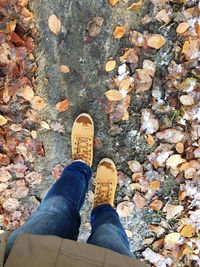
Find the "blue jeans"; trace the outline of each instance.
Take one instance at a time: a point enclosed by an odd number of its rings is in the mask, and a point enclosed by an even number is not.
[[[23,233],[27,233],[45,235],[52,235],[67,239],[77,240],[81,221],[79,212],[83,205],[88,187],[92,174],[91,168],[86,164],[80,161],[75,161],[64,169],[59,180],[54,184],[38,208],[24,225],[12,232],[8,240],[5,255],[5,260],[6,260],[17,236]],[[119,219],[119,217],[115,210],[108,204],[104,204],[96,207],[92,210],[91,217],[91,225],[92,227],[91,234],[87,242],[88,243],[109,249],[128,256],[133,257],[130,251],[128,238]]]

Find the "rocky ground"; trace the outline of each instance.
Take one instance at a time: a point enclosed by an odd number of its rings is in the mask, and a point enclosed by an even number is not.
[[[39,203],[60,174],[64,166],[70,162],[71,152],[70,141],[71,127],[76,116],[82,112],[87,112],[94,118],[95,132],[94,173],[82,212],[82,222],[79,240],[86,241],[90,231],[89,219],[93,198],[95,170],[99,161],[103,157],[113,158],[118,170],[118,187],[116,197],[116,207],[130,240],[131,249],[139,259],[146,260],[155,266],[200,266],[200,246],[198,236],[200,225],[199,202],[200,204],[199,185],[200,154],[199,99],[199,82],[200,68],[199,64],[200,46],[199,1],[189,1],[145,0],[140,2],[109,0],[89,1],[39,0],[30,2],[23,0],[13,1],[3,1],[0,14],[2,18],[0,31],[1,111],[0,124],[2,128],[1,132],[0,209],[0,221],[2,229],[14,229],[22,224]]]

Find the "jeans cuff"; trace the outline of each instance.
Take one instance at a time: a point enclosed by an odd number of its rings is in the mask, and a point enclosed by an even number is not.
[[[91,213],[91,220],[90,218],[91,225],[95,220],[96,216],[101,212],[113,211],[116,212],[114,208],[109,204],[105,203],[105,204],[98,205],[97,207],[93,208],[92,212]]]

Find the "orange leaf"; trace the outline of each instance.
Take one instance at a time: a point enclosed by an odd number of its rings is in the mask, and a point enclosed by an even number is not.
[[[113,70],[114,68],[115,70],[116,65],[116,61],[114,60],[110,60],[106,63],[105,68],[106,72],[109,72]]]
[[[69,108],[70,104],[69,100],[67,99],[66,99],[62,101],[57,103],[56,106],[56,110],[59,112],[63,112],[67,110]]]
[[[156,181],[152,181],[150,184],[150,189],[155,190],[159,189],[160,187],[160,181],[158,180],[154,180]]]
[[[118,0],[109,0],[109,3],[113,6],[114,6],[120,1]]]
[[[153,146],[155,142],[154,138],[151,134],[147,134],[147,135],[146,139],[149,146]]]
[[[66,65],[60,65],[59,70],[61,71],[59,72],[65,73],[69,73],[70,71],[69,67]]]
[[[48,20],[48,24],[50,29],[54,34],[58,35],[60,31],[61,27],[61,22],[57,17],[56,15],[51,15]]]
[[[166,9],[162,9],[164,10],[159,11],[156,15],[155,17],[158,21],[166,23],[166,24],[170,22],[170,18],[168,13],[167,13]]]
[[[118,101],[123,99],[123,96],[120,91],[114,90],[110,90],[106,92],[105,93],[106,97],[111,101]]]
[[[190,224],[186,225],[181,229],[181,233],[180,231],[181,236],[187,237],[191,237],[195,234],[195,230],[192,225],[188,225]]]
[[[141,8],[143,4],[142,0],[139,1],[130,5],[127,9],[130,10],[137,11]]]
[[[153,210],[158,211],[162,208],[163,204],[164,203],[160,200],[157,199],[155,200],[151,203],[149,207]]]
[[[115,39],[119,39],[123,37],[125,33],[126,30],[125,27],[121,26],[117,26],[114,31],[113,34],[113,35]]]
[[[161,34],[155,34],[153,35],[152,36],[148,38],[147,42],[148,46],[156,49],[160,49],[164,44],[165,46],[166,40]]]
[[[190,26],[188,22],[184,22],[180,23],[176,29],[176,31],[178,34],[182,34],[187,31],[187,30]]]

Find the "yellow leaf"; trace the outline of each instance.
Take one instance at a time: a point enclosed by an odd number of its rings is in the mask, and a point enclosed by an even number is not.
[[[21,96],[28,101],[32,101],[32,100],[34,97],[34,92],[32,88],[29,86],[27,85],[23,87],[19,93],[20,97]]]
[[[65,73],[69,73],[70,71],[69,67],[66,65],[60,65],[59,70],[61,71],[59,72]]]
[[[46,104],[43,98],[39,96],[35,96],[32,100],[31,102],[33,109],[38,110],[43,110],[41,109],[45,108]]]
[[[143,4],[142,0],[139,1],[139,2],[131,4],[127,9],[130,10],[136,11],[140,9],[141,8]]]
[[[0,126],[2,126],[6,124],[7,122],[7,120],[4,116],[0,115]]]
[[[116,61],[114,60],[110,60],[106,63],[105,68],[106,72],[109,72],[113,70],[116,66]]]
[[[59,112],[63,112],[67,110],[69,108],[70,104],[69,100],[68,99],[64,99],[66,100],[57,103],[56,106],[56,110]]]
[[[195,234],[195,230],[192,225],[188,225],[190,224],[186,225],[181,229],[181,233],[180,231],[181,236],[187,237],[191,237]]]
[[[113,34],[113,35],[115,39],[119,39],[123,37],[125,33],[126,30],[125,27],[121,26],[117,26],[114,31]]]
[[[179,164],[186,162],[186,160],[180,157],[182,156],[179,154],[175,154],[173,155],[172,155],[168,158],[166,162],[166,166],[173,168],[171,169],[176,169]]]
[[[118,0],[109,0],[109,3],[113,6],[114,6],[120,1]]]
[[[184,22],[180,23],[176,29],[176,31],[178,34],[182,34],[187,31],[187,30],[190,26],[188,22]]]
[[[106,92],[105,93],[106,97],[111,101],[118,101],[123,99],[123,97],[120,91],[114,90],[110,90]]]
[[[127,77],[120,82],[119,84],[119,88],[128,92],[130,92],[132,88],[131,89],[132,80],[129,76]]]
[[[159,189],[160,185],[160,181],[159,180],[155,180],[156,181],[152,181],[150,184],[150,189],[155,190]]]
[[[48,24],[50,29],[53,33],[57,35],[60,31],[61,27],[61,22],[57,17],[56,15],[51,15],[48,20]]]
[[[152,35],[152,36],[148,38],[147,43],[148,46],[156,49],[160,49],[166,42],[166,39],[160,34],[156,34]]]

